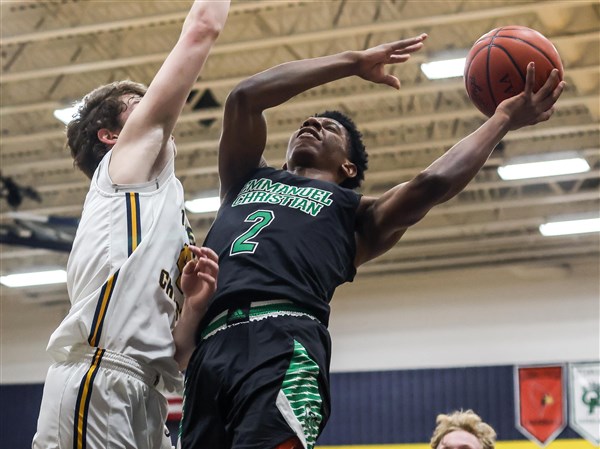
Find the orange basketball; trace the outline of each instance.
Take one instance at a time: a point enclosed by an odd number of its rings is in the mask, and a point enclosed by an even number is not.
[[[559,79],[563,79],[563,68],[560,56],[552,43],[540,33],[532,29],[521,26],[506,26],[491,30],[476,41],[466,58],[464,74],[465,86],[469,97],[476,107],[488,117],[492,115],[500,102],[523,91],[525,83],[527,64],[532,61],[535,63],[535,76],[534,91],[538,90],[543,85],[554,68],[559,69]]]

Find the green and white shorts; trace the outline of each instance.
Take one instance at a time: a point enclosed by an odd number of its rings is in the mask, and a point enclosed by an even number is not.
[[[272,448],[294,436],[302,442],[305,449],[312,449],[328,418],[330,410],[329,389],[329,364],[331,347],[329,334],[326,327],[308,313],[289,303],[269,301],[256,304],[245,310],[231,310],[213,320],[207,327],[187,369],[180,443],[182,449],[201,447],[243,449],[259,449]]]

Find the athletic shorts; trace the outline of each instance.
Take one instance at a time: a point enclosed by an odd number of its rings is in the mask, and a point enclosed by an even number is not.
[[[254,313],[254,307],[248,311],[231,310],[212,321],[202,333],[202,337],[188,365],[179,443],[182,449],[210,448],[215,449],[270,449],[293,437],[297,437],[303,444],[305,449],[311,449],[327,422],[330,412],[329,369],[331,346],[329,334],[325,326],[308,314],[284,310],[268,313]]]
[[[165,426],[167,415],[167,402],[163,395],[154,388],[159,379],[156,371],[127,356],[98,348],[81,347],[72,351],[67,361],[54,364],[50,367],[46,378],[37,429],[32,445],[32,449],[172,449],[171,441]]]

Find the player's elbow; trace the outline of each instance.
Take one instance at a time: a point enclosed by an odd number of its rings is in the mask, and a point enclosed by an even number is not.
[[[253,83],[247,79],[240,83],[228,94],[225,105],[225,111],[235,111],[239,113],[250,113],[254,109],[253,106],[256,102],[256,98],[254,94]]]
[[[251,91],[245,80],[236,86],[228,95],[226,101],[226,105],[230,106],[245,105],[249,102]]]
[[[183,35],[193,42],[200,43],[205,42],[207,38],[213,41],[217,39],[224,26],[224,20],[218,15],[208,9],[204,9],[197,12],[185,26]]]
[[[188,31],[186,35],[189,40],[190,44],[203,44],[208,41],[215,42],[221,31],[222,26],[215,22],[201,22],[199,23],[195,23]]]

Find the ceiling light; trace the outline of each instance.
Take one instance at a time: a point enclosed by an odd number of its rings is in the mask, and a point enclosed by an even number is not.
[[[67,275],[66,271],[61,269],[62,270],[55,270],[36,272],[16,274],[0,276],[0,283],[8,287],[20,287],[51,284],[65,283],[67,279]]]
[[[66,125],[75,118],[75,115],[82,103],[80,100],[71,106],[66,108],[54,110],[53,114],[55,118],[56,118],[62,122]]]
[[[579,173],[589,171],[590,167],[586,160],[580,157],[571,157],[569,158],[508,164],[498,167],[498,173],[502,180],[511,180],[531,178],[561,175]]]
[[[220,198],[217,196],[213,197],[199,198],[194,200],[186,201],[185,204],[186,209],[191,213],[198,213],[213,212],[218,210],[220,206]]]
[[[588,219],[584,219],[550,222],[540,225],[539,229],[541,234],[545,236],[554,236],[589,233],[600,232],[600,218],[590,218]]]
[[[421,69],[428,79],[439,79],[457,77],[463,77],[464,69],[466,58],[464,57],[435,61],[421,64]]]

